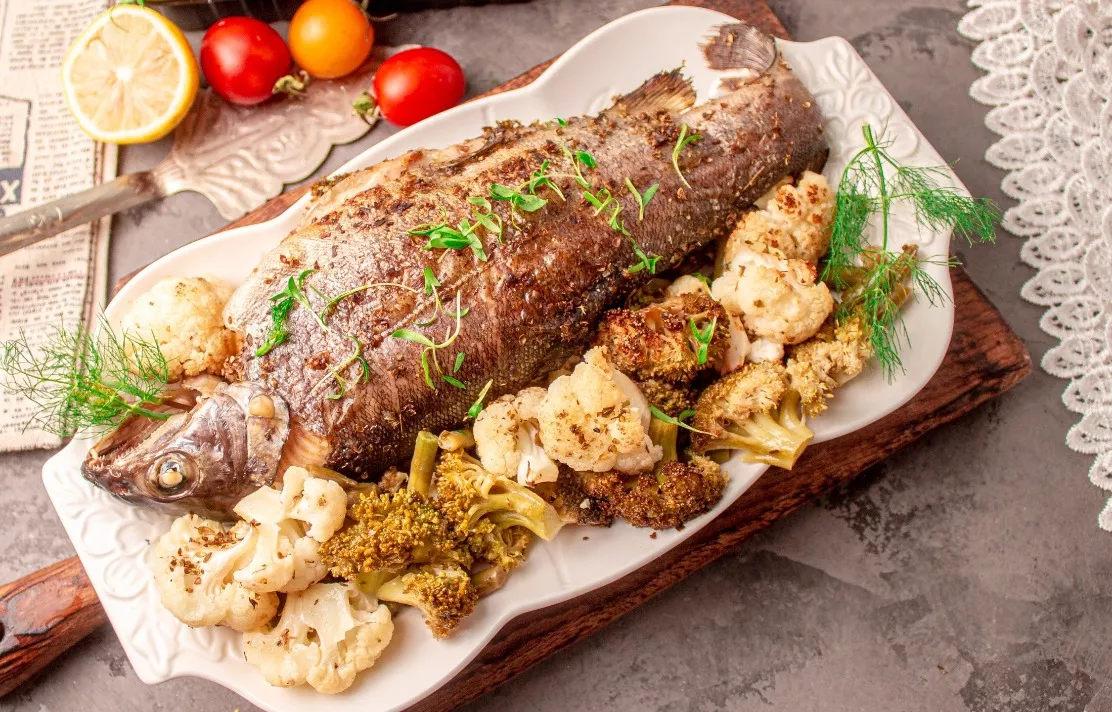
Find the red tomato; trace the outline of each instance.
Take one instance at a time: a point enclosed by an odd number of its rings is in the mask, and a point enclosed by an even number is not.
[[[207,81],[218,95],[235,104],[252,105],[260,103],[271,97],[275,82],[290,71],[291,57],[289,50],[279,33],[262,21],[246,17],[229,17],[218,21],[207,30],[203,38],[199,56],[201,69]]]
[[[447,53],[433,48],[421,47],[400,52],[387,59],[376,71],[373,81],[374,93],[379,109],[388,121],[399,126],[408,126],[454,106],[462,99],[465,91],[465,78],[461,66]]]

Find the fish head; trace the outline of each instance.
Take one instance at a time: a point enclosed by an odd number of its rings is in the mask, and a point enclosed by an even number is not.
[[[165,421],[134,415],[94,445],[82,466],[83,477],[123,501],[177,515],[189,512],[224,519],[232,517],[232,509],[243,496],[274,482],[283,447],[289,432],[289,410],[284,400],[254,382],[206,383],[174,394],[179,407]]]

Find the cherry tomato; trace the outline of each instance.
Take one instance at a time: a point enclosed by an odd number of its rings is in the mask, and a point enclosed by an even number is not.
[[[374,94],[380,111],[392,123],[399,126],[408,126],[454,106],[463,98],[466,82],[462,68],[451,56],[441,50],[425,47],[401,51],[387,59],[376,71],[373,81]]]
[[[295,13],[289,26],[289,42],[293,57],[297,65],[316,78],[329,79],[341,77],[350,74],[360,67],[370,52],[374,39],[374,31],[365,14],[352,0],[306,0]]]
[[[201,69],[207,81],[218,95],[235,104],[252,105],[260,103],[271,97],[275,82],[290,71],[291,59],[289,50],[279,34],[267,24],[259,20],[246,17],[229,17],[218,21],[207,30],[203,38],[199,55]]]

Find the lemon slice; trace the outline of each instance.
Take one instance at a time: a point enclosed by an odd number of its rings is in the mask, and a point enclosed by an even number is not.
[[[136,5],[119,5],[100,15],[76,40],[70,48],[62,68],[62,78],[67,104],[82,129],[95,140],[109,143],[128,144],[158,140],[175,128],[186,115],[196,94],[199,82],[197,64],[185,37],[178,28],[155,11]]]

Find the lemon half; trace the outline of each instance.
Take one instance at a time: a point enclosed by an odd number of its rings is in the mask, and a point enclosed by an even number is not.
[[[78,37],[70,48],[62,68],[62,78],[67,104],[82,129],[95,140],[110,143],[129,144],[158,140],[175,128],[186,115],[198,90],[199,80],[197,64],[186,39],[178,28],[155,11],[136,5],[119,5],[103,13]]]

